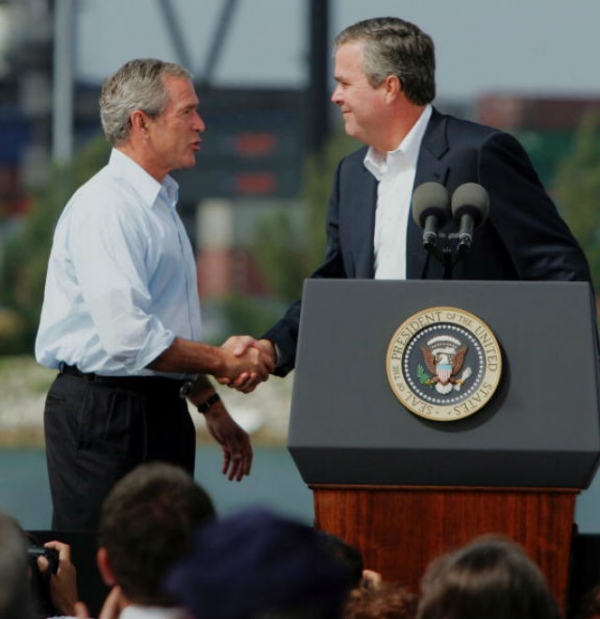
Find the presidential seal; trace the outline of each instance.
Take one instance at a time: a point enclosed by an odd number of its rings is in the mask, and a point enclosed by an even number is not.
[[[483,408],[495,393],[501,377],[502,363],[500,347],[493,333],[487,325],[474,314],[452,307],[433,307],[422,311],[408,318],[394,333],[387,350],[386,365],[388,380],[394,394],[407,409],[424,418],[436,421],[451,421],[467,417]]]

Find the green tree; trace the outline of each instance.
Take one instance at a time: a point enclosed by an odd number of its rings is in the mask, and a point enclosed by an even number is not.
[[[325,221],[330,190],[334,173],[340,159],[357,148],[357,142],[343,134],[338,134],[331,138],[321,153],[314,155],[307,160],[303,175],[303,186],[300,209],[286,207],[261,218],[256,227],[255,251],[260,267],[275,295],[288,303],[299,297],[304,279],[310,275],[323,259],[325,246]]]
[[[48,260],[54,229],[59,216],[66,203],[76,189],[102,167],[107,162],[110,147],[102,135],[90,141],[78,152],[69,165],[52,167],[47,187],[43,190],[33,195],[29,212],[25,217],[20,231],[8,244],[6,255],[6,305],[18,312],[22,320],[23,328],[16,346],[18,350],[10,352],[31,352],[37,328],[43,296],[43,291]]]
[[[559,163],[555,180],[554,193],[563,216],[581,245],[589,261],[595,289],[600,291],[600,129],[598,116],[586,113],[582,118],[580,125],[575,136],[573,151]]]

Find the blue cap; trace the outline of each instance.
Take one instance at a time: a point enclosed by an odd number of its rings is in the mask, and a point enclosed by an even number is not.
[[[165,588],[197,617],[215,619],[249,619],[266,612],[306,610],[302,617],[326,617],[332,619],[339,618],[350,586],[347,570],[342,562],[328,551],[318,533],[310,527],[262,508],[248,508],[227,517],[202,524],[195,534],[190,551],[170,571],[165,582]]]

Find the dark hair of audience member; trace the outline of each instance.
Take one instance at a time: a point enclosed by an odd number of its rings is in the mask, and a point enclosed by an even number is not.
[[[539,567],[527,555],[522,548],[510,539],[496,535],[487,535],[478,538],[463,547],[436,560],[428,567],[421,583],[422,594],[416,618],[429,619],[558,619],[560,615],[555,600]]]
[[[215,510],[211,499],[186,471],[176,466],[154,462],[139,466],[119,481],[103,503],[98,534],[99,546],[106,548],[112,573],[125,595],[131,602],[146,605],[171,606],[173,599],[159,588],[164,575],[174,562],[183,555],[197,526],[215,515]]]
[[[333,534],[322,531],[317,531],[318,535],[326,548],[331,554],[342,562],[348,570],[349,586],[351,588],[359,587],[362,581],[364,565],[362,555],[357,548],[347,543],[339,537]]]
[[[0,512],[0,619],[37,619],[38,612],[31,586],[29,574],[29,560],[27,554],[27,542],[25,534],[15,518],[4,512]]]
[[[414,619],[417,609],[418,597],[400,584],[388,581],[382,581],[377,588],[357,588],[350,592],[343,619]]]
[[[581,600],[578,619],[600,619],[600,585],[596,585],[584,594]]]

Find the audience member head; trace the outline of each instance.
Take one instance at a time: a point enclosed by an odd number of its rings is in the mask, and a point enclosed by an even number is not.
[[[397,583],[387,581],[383,581],[375,588],[368,588],[360,587],[353,590],[349,596],[344,615],[344,619],[414,619],[416,613],[418,601],[417,596],[404,587]]]
[[[5,512],[0,512],[0,619],[35,619],[37,615],[34,599],[31,587],[29,572],[30,566],[27,553],[27,542],[25,534],[16,520]]]
[[[580,619],[600,619],[600,585],[596,585],[582,597],[580,611],[578,617]]]
[[[105,581],[110,585],[118,584],[129,602],[144,605],[171,606],[172,598],[160,589],[160,584],[169,567],[184,553],[197,526],[215,513],[212,501],[208,495],[187,472],[180,468],[169,464],[154,462],[140,465],[118,482],[104,501],[100,517],[99,536],[98,565]]]
[[[534,619],[557,619],[559,615],[558,608],[540,569],[526,554],[521,547],[508,538],[494,535],[487,535],[478,538],[454,552],[449,553],[434,561],[428,568],[422,581],[422,595],[417,614],[418,618],[437,619]]]
[[[370,569],[365,569],[362,555],[359,549],[349,544],[339,537],[333,534],[323,531],[319,531],[318,533],[325,545],[333,555],[342,561],[347,568],[349,579],[349,589],[353,589],[357,587],[370,588],[377,587],[382,580],[382,577],[380,573]]]
[[[200,527],[194,538],[191,550],[176,566],[166,580],[165,587],[196,616],[214,619],[263,619],[279,617],[309,619],[339,619],[346,599],[349,585],[346,571],[343,564],[329,553],[317,532],[301,523],[260,508],[249,508],[217,521],[210,522]]]
[[[317,532],[324,545],[334,557],[338,558],[346,567],[348,574],[350,588],[360,587],[362,580],[364,567],[362,555],[357,548],[347,543],[338,536],[322,531]]]

